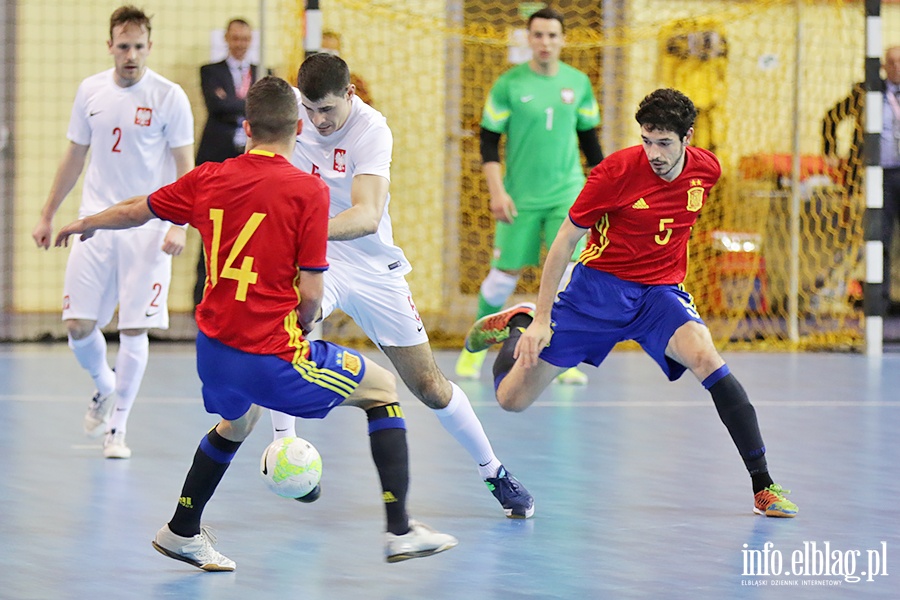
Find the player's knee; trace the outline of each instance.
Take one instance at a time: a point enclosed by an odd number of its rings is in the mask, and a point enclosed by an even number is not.
[[[120,335],[123,335],[131,337],[136,337],[145,335],[149,334],[147,329],[121,329],[119,331]]]
[[[233,420],[224,419],[217,425],[216,429],[220,436],[230,441],[241,442],[245,440],[252,431],[262,414],[262,408],[254,403],[244,415],[237,419]]]
[[[437,368],[422,372],[417,372],[409,381],[404,381],[415,397],[428,407],[435,410],[445,408],[449,403],[452,393],[452,388],[449,382]]]
[[[95,321],[79,319],[67,319],[65,323],[68,337],[74,340],[79,340],[84,338],[91,334],[96,325]]]
[[[398,401],[396,377],[391,372],[377,364],[366,359],[366,371],[359,391],[363,393],[366,399],[372,401],[376,404],[384,404]]]
[[[518,395],[510,392],[510,387],[501,385],[496,392],[496,396],[498,403],[503,410],[510,412],[523,412],[530,404],[529,400]]]

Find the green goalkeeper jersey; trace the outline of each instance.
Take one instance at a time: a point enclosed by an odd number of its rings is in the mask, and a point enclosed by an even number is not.
[[[506,136],[504,186],[519,210],[538,209],[574,202],[585,181],[576,132],[592,129],[600,124],[599,108],[587,75],[564,63],[559,63],[558,73],[553,76],[539,75],[525,63],[510,69],[498,78],[491,90],[483,111],[481,127]]]

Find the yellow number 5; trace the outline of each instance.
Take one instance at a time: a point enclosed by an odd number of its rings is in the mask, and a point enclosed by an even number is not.
[[[239,269],[232,267],[237,258],[255,232],[266,215],[262,213],[253,213],[243,226],[220,272],[218,268],[218,257],[220,248],[224,210],[210,208],[210,218],[213,223],[213,238],[211,243],[210,264],[210,285],[214,288],[219,278],[236,280],[238,282],[235,299],[242,302],[246,300],[248,286],[257,282],[258,274],[252,270],[254,258],[249,256],[244,256]]]
[[[670,238],[673,230],[665,226],[674,222],[674,218],[662,218],[659,222],[659,232],[665,232],[665,236],[655,235],[655,242],[659,245],[666,245]]]

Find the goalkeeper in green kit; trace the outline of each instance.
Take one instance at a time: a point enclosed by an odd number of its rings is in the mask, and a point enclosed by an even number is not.
[[[528,21],[528,41],[532,51],[532,60],[508,70],[496,81],[489,94],[481,120],[481,150],[484,173],[490,194],[490,210],[497,221],[491,270],[480,287],[477,319],[499,311],[514,291],[523,267],[539,265],[542,244],[549,248],[576,197],[586,181],[579,153],[579,145],[591,169],[603,159],[596,129],[600,122],[599,108],[587,75],[559,60],[564,41],[563,16],[553,9],[545,8],[532,14]],[[463,349],[456,364],[456,375],[461,378],[478,379],[486,351],[471,353]],[[558,376],[561,383],[586,384],[587,376],[574,367]],[[499,154],[499,142],[502,134],[507,136],[505,149],[506,173],[502,173]],[[561,280],[565,286],[574,261]],[[583,246],[583,240],[576,249],[576,256]]]

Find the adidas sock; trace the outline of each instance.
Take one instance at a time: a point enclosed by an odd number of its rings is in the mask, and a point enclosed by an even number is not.
[[[97,389],[103,397],[114,391],[116,384],[116,376],[107,361],[107,344],[105,338],[99,328],[95,327],[86,337],[76,340],[69,336],[68,343],[81,367],[85,369],[92,378]]]
[[[453,436],[466,450],[478,464],[479,473],[483,479],[495,476],[501,464],[495,455],[481,423],[476,415],[466,394],[455,383],[451,382],[452,394],[449,402],[446,407],[434,411],[445,430]]]
[[[296,437],[295,417],[275,410],[269,410],[273,428],[273,440],[280,439],[286,437]]]
[[[750,402],[744,389],[730,371],[727,365],[723,365],[703,381],[703,386],[710,392],[719,415],[729,432],[753,480],[754,494],[765,487],[755,488],[765,481],[772,482],[770,477],[764,476],[768,471],[765,455],[766,450],[761,435],[755,410]]]
[[[509,338],[503,342],[493,366],[494,385],[495,392],[498,389],[501,381],[508,374],[515,362],[514,354],[515,348],[522,331],[530,324],[534,318],[527,314],[520,314],[513,317],[509,322],[510,334]]]
[[[768,472],[761,472],[763,473],[751,474],[751,481],[754,495],[760,491],[767,488],[774,483],[774,482]]]
[[[381,482],[387,522],[387,531],[396,535],[406,534],[409,530],[409,522],[406,510],[406,500],[409,486],[408,453],[405,422],[402,411],[398,402],[366,410],[372,456]]]
[[[139,390],[149,357],[149,339],[147,333],[134,336],[120,334],[119,349],[117,354],[115,371],[116,381],[116,405],[110,419],[109,427],[121,432],[125,432],[128,417]]]
[[[241,443],[230,441],[219,435],[214,427],[201,441],[194,457],[192,465],[186,477],[175,513],[168,526],[177,536],[190,537],[199,534],[202,514],[205,507],[228,468]]]

